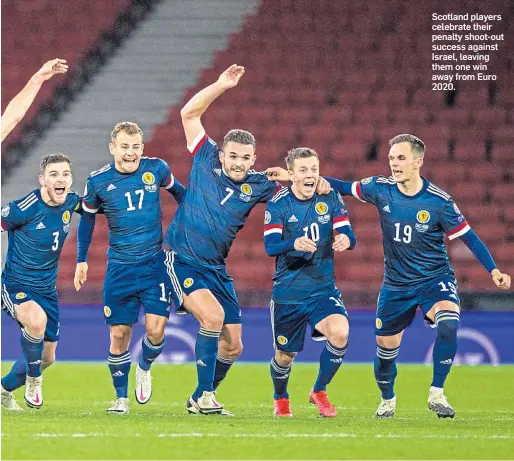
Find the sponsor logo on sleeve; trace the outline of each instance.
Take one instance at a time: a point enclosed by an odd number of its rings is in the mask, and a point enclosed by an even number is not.
[[[371,183],[371,182],[373,178],[374,177],[367,177],[369,178],[365,178],[361,180],[361,184],[363,185],[367,185],[367,184]]]
[[[271,221],[271,213],[269,211],[265,211],[265,215],[264,224],[269,224]]]
[[[3,217],[7,217],[9,215],[10,211],[10,206],[6,206],[2,208],[1,212],[1,216]]]

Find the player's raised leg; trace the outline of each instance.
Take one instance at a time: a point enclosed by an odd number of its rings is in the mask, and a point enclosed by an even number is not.
[[[223,326],[224,314],[222,307],[208,289],[203,288],[186,295],[184,292],[184,306],[198,320],[200,327],[197,337],[195,349],[195,358],[197,367],[198,383],[197,387],[187,402],[187,408],[190,413],[217,414],[222,413],[223,407],[216,401],[213,386],[219,337]]]
[[[125,414],[129,413],[128,398],[128,380],[131,364],[131,357],[128,348],[132,333],[132,325],[121,324],[123,325],[110,325],[110,347],[108,359],[108,364],[116,394],[116,401],[114,405],[107,410],[107,413],[114,414]]]
[[[270,373],[274,388],[274,416],[279,417],[293,417],[290,407],[289,394],[287,389],[293,361],[297,353],[295,352],[287,352],[276,349],[275,354],[271,361],[270,368]]]
[[[396,403],[396,397],[394,391],[394,384],[397,373],[397,369],[395,361],[398,355],[403,331],[399,333],[391,336],[377,336],[377,354],[374,361],[374,371],[377,384],[381,392],[381,402],[375,414],[376,417],[383,418],[389,418],[395,415]]]
[[[168,317],[154,314],[147,313],[145,316],[145,324],[146,334],[142,341],[142,355],[140,360],[136,369],[136,381],[135,396],[138,403],[144,404],[150,400],[152,393],[152,379],[150,369],[152,364],[161,353],[165,345],[164,330]]]
[[[320,366],[318,376],[309,397],[310,402],[316,405],[321,416],[326,417],[335,417],[337,412],[327,396],[326,387],[330,383],[340,367],[343,361],[347,346],[349,331],[349,325],[348,320],[344,315],[338,314],[331,314],[315,324],[315,329],[321,333],[327,338],[326,346],[323,350],[320,357]]]
[[[459,324],[459,306],[453,302],[447,301],[439,301],[433,307],[426,316],[434,321],[438,332],[433,351],[433,380],[429,391],[428,404],[428,408],[436,413],[440,418],[455,417],[455,411],[449,403],[443,392],[444,383],[451,369],[457,350],[457,332]]]
[[[25,401],[28,406],[32,408],[39,408],[43,405],[42,386],[42,367],[44,343],[44,336],[47,320],[46,314],[40,305],[31,300],[15,306],[15,313],[16,319],[22,326],[21,345],[24,357],[26,378]],[[13,389],[11,383],[7,383],[3,380],[2,385],[5,390],[10,391]]]

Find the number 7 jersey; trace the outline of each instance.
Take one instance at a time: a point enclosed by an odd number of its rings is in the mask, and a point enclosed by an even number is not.
[[[385,177],[371,177],[352,184],[352,194],[361,201],[369,202],[377,207],[382,227],[385,271],[384,278],[384,286],[398,288],[425,282],[429,279],[444,274],[453,274],[445,245],[444,235],[447,234],[450,240],[462,236],[471,229],[455,203],[449,195],[423,177],[423,188],[414,196],[405,195],[399,189],[394,179]]]

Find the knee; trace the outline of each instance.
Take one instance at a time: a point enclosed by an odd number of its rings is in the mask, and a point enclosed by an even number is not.
[[[28,333],[37,338],[43,337],[46,329],[47,318],[46,315],[42,309],[38,309],[30,315],[28,324],[26,327]]]
[[[292,363],[296,355],[296,353],[287,353],[282,351],[276,350],[275,355],[275,359],[278,365],[282,367],[289,367]]]
[[[233,358],[236,359],[242,354],[243,349],[243,345],[241,340],[239,340],[226,345],[225,349],[228,355]]]
[[[343,329],[338,329],[340,330],[335,331],[330,334],[330,337],[327,338],[330,343],[334,346],[338,348],[342,348],[343,347],[347,344],[348,340],[348,331]]]
[[[200,319],[200,324],[202,327],[212,331],[221,331],[223,326],[224,318],[224,313],[222,309],[217,309],[210,312],[204,312]]]
[[[456,339],[457,335],[458,325],[458,319],[452,319],[450,320],[442,320],[438,322],[437,327],[438,333],[438,337],[444,340],[450,341]]]
[[[151,327],[146,329],[146,334],[149,341],[154,345],[156,345],[161,344],[164,338],[164,328],[158,327],[160,326],[154,326],[156,327]]]

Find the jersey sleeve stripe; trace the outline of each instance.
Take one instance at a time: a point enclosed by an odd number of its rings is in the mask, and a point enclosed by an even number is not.
[[[93,213],[97,213],[97,212],[99,208],[95,208],[89,207],[86,203],[84,199],[82,203],[83,208],[86,212]]]
[[[460,225],[448,232],[447,233],[449,240],[452,240],[463,235],[469,231],[471,229],[466,220],[464,222],[460,224]]]
[[[350,226],[350,222],[348,218],[349,217],[337,217],[339,218],[335,218],[333,222],[333,229],[336,229],[345,226]]]
[[[207,134],[203,129],[202,132],[195,138],[191,144],[187,147],[191,154],[195,155],[198,151],[207,138]]]
[[[264,236],[274,233],[278,233],[282,234],[283,230],[283,225],[277,224],[272,224],[264,226]]]
[[[173,175],[171,173],[170,175],[165,186],[164,187],[165,189],[169,189],[173,187],[175,180]]]
[[[359,200],[363,202],[365,202],[365,201],[362,195],[361,189],[360,182],[356,181],[352,183],[352,194]]]

